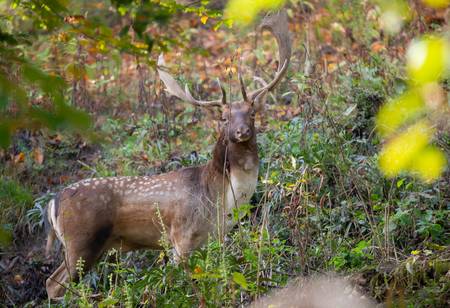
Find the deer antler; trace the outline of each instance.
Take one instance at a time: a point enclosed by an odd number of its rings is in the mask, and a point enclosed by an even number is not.
[[[240,73],[239,72],[238,76],[240,84],[242,96],[243,96],[243,100],[246,102],[248,102],[248,98],[244,82]]]
[[[242,78],[239,76],[242,94],[244,101],[249,101],[253,102],[262,100],[266,93],[273,90],[277,86],[281,79],[286,73],[290,61],[291,53],[291,42],[289,34],[287,14],[285,10],[280,10],[280,11],[266,15],[261,24],[260,28],[263,30],[269,30],[276,39],[278,45],[280,62],[278,70],[273,80],[269,83],[258,89],[253,91],[249,94],[247,94]],[[226,103],[226,96],[224,88],[220,85],[222,93],[222,97],[220,100],[204,101],[195,99],[191,94],[186,84],[184,91],[173,77],[164,70],[158,69],[159,76],[165,85],[168,92],[186,102],[199,106],[204,106],[208,107],[213,106],[220,106]]]
[[[263,30],[269,30],[276,39],[277,41],[279,52],[279,65],[278,70],[273,80],[269,83],[258,89],[251,92],[249,98],[254,101],[266,92],[271,91],[275,88],[286,73],[290,62],[291,52],[291,43],[288,26],[288,17],[285,10],[280,10],[280,11],[266,15],[261,24],[260,28]]]
[[[207,107],[216,106],[220,106],[226,103],[226,95],[225,90],[219,83],[221,90],[222,94],[222,98],[220,100],[204,101],[195,99],[191,94],[186,83],[184,92],[175,79],[168,73],[160,69],[157,69],[160,79],[162,80],[166,87],[167,92],[177,97],[186,102],[199,106]]]

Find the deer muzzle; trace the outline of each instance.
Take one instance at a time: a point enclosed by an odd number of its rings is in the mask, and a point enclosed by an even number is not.
[[[252,136],[251,130],[249,126],[245,125],[242,125],[236,129],[235,134],[235,139],[239,142],[244,142],[249,140]]]

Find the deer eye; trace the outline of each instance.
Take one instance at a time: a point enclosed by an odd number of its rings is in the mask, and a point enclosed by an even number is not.
[[[228,118],[222,117],[221,120],[221,122],[226,123],[228,122]]]

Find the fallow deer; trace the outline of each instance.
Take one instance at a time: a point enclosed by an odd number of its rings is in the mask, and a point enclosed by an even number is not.
[[[287,15],[284,10],[267,16],[262,20],[262,28],[270,31],[277,40],[280,59],[278,71],[271,82],[247,94],[241,77],[240,82],[243,100],[226,103],[226,94],[222,86],[222,98],[218,100],[206,101],[194,99],[187,88],[184,92],[174,79],[166,71],[158,70],[159,75],[169,93],[184,101],[198,106],[222,108],[222,119],[220,127],[220,135],[212,153],[212,158],[206,165],[185,168],[180,170],[153,176],[117,177],[86,179],[66,187],[49,204],[47,212],[52,229],[48,236],[46,249],[48,254],[55,236],[60,240],[65,251],[64,261],[46,281],[47,292],[50,299],[63,296],[66,282],[77,278],[76,262],[81,258],[84,262],[84,270],[88,270],[104,252],[111,248],[118,248],[127,251],[144,248],[161,249],[161,240],[164,232],[178,257],[182,258],[205,242],[209,234],[213,234],[220,230],[217,226],[223,226],[223,233],[231,227],[228,216],[233,208],[248,203],[256,188],[259,164],[254,119],[256,107],[264,102],[268,92],[273,90],[285,74],[290,60],[291,44],[287,24]]]

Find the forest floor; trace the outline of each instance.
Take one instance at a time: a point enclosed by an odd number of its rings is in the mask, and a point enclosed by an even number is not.
[[[405,90],[404,66],[406,45],[415,37],[430,30],[441,30],[447,26],[446,12],[426,9],[416,3],[414,9],[421,12],[396,37],[387,37],[379,28],[374,7],[364,1],[348,2],[313,1],[289,6],[288,10],[293,42],[293,55],[288,74],[258,118],[258,143],[261,161],[257,191],[237,227],[223,244],[213,240],[189,259],[189,271],[172,264],[166,264],[160,253],[142,252],[123,255],[114,251],[66,295],[65,305],[86,305],[96,303],[101,307],[122,303],[161,306],[244,306],[270,290],[281,288],[295,278],[333,272],[346,276],[374,301],[400,307],[450,307],[450,170],[433,184],[424,184],[408,175],[386,180],[378,170],[377,154],[382,142],[375,132],[374,117],[382,103]],[[45,243],[44,213],[46,204],[60,188],[84,178],[123,175],[150,175],[206,162],[216,139],[216,121],[214,113],[180,103],[165,94],[154,70],[129,55],[103,56],[84,50],[82,59],[87,71],[84,82],[73,87],[71,95],[76,105],[90,112],[100,141],[69,133],[44,130],[18,132],[8,150],[0,152],[0,184],[1,222],[11,230],[11,242],[0,254],[0,301],[9,306],[46,305],[45,281],[61,258],[55,252],[55,260],[46,260],[43,255]],[[220,96],[214,79],[219,78],[238,95],[237,70],[254,88],[253,75],[270,80],[277,67],[276,47],[270,35],[250,29],[242,30],[223,28],[214,31],[211,19],[204,24],[198,16],[188,14],[172,21],[167,31],[182,34],[184,44],[164,54],[164,60],[169,70],[191,85],[192,92],[203,98]],[[450,136],[448,131],[438,131],[434,142],[450,156]],[[45,41],[36,48],[44,53],[55,51]],[[62,66],[66,60],[63,54],[52,54]]]

